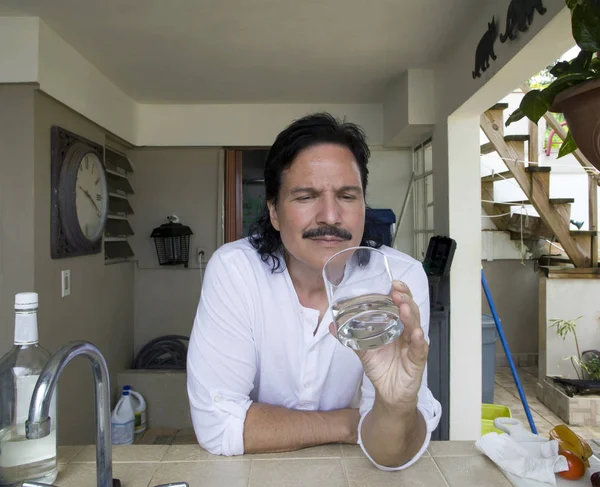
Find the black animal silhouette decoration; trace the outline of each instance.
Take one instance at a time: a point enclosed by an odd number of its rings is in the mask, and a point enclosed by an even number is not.
[[[543,5],[541,0],[512,0],[509,5],[506,20],[506,30],[504,34],[500,34],[500,42],[505,43],[507,39],[515,40],[517,36],[517,30],[524,33],[532,23],[535,10],[541,15],[545,14],[547,10]]]
[[[481,72],[484,72],[489,67],[490,63],[489,61],[490,57],[495,61],[497,57],[494,52],[494,43],[498,35],[498,26],[493,16],[491,23],[488,23],[488,29],[482,37],[477,46],[475,56],[475,69],[472,73],[473,79],[481,76]]]

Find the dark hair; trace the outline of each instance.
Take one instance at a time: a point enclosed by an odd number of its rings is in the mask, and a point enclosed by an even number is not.
[[[331,143],[346,147],[351,151],[358,165],[364,194],[366,194],[368,175],[367,163],[371,154],[363,130],[353,123],[339,121],[328,113],[316,113],[304,117],[295,121],[280,133],[268,152],[264,171],[265,199],[276,204],[278,200],[282,174],[292,163],[301,151],[318,144]],[[261,214],[249,228],[249,241],[260,254],[263,262],[272,264],[272,273],[283,269],[281,260],[282,242],[279,232],[272,226],[266,201]],[[381,235],[371,231],[369,211],[367,214],[361,245],[378,248],[382,246]]]

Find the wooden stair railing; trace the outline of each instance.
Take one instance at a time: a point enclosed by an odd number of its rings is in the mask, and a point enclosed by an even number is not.
[[[510,206],[520,206],[524,204],[531,204],[540,216],[543,223],[552,234],[556,236],[567,254],[576,267],[590,267],[592,262],[598,259],[591,259],[594,238],[588,235],[578,236],[572,236],[570,229],[570,205],[573,200],[556,200],[552,201],[549,197],[549,170],[532,169],[536,166],[525,167],[523,163],[525,159],[525,143],[529,136],[504,136],[504,110],[508,108],[506,104],[497,104],[481,115],[480,126],[494,148],[503,160],[509,171],[526,196],[527,202],[492,203],[482,202],[484,209],[491,216],[505,214]],[[481,182],[483,200],[494,202],[494,177]],[[511,216],[507,215],[493,219],[500,230],[507,230]]]
[[[573,155],[583,168],[587,171],[588,177],[588,188],[589,192],[588,196],[589,208],[588,212],[590,232],[595,232],[590,236],[591,242],[591,255],[595,257],[592,260],[592,267],[598,267],[598,233],[598,209],[597,188],[600,184],[600,173],[587,159],[578,148]],[[559,122],[552,113],[546,111],[544,118],[549,126],[553,129],[556,135],[564,142],[567,134],[560,122]],[[528,86],[523,84],[519,89],[526,94],[531,90]],[[538,130],[535,130],[536,135]]]

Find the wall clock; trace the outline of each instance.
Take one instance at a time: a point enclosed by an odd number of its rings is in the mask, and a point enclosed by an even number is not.
[[[53,259],[100,253],[103,234],[108,212],[108,195],[107,180],[103,162],[103,146],[58,127],[52,127],[51,132],[52,153],[51,158],[51,197],[52,201],[51,236],[51,253]]]

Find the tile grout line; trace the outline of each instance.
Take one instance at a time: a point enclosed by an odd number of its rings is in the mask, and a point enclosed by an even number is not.
[[[158,463],[150,478],[150,479],[146,487],[149,487],[154,484],[153,481],[153,480],[157,473],[160,467],[161,463]],[[113,476],[114,478],[114,475]]]
[[[450,487],[450,485],[448,481],[445,476],[441,470],[441,469],[437,463],[436,459],[437,458],[432,455],[431,457],[436,468],[443,480],[446,485],[446,487]]]
[[[345,461],[346,459],[343,452],[342,445],[339,445],[340,457],[341,462],[344,475],[344,478],[346,487],[350,487],[350,481],[348,475],[347,467]]]
[[[247,482],[246,487],[250,487],[251,482],[251,478],[253,469],[254,461],[256,459],[251,459],[249,472],[248,474],[248,478]]]

